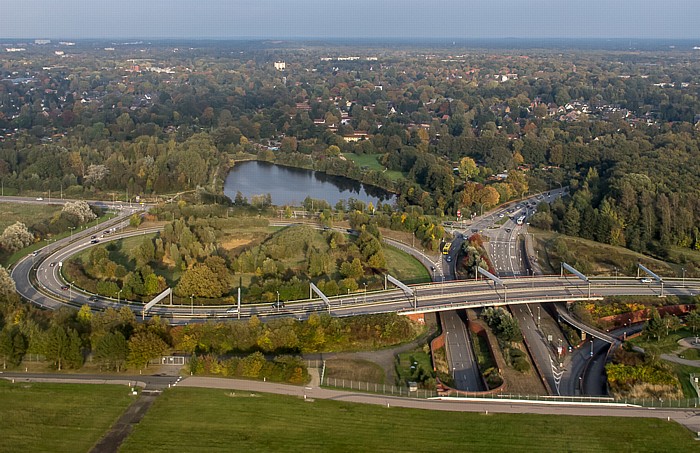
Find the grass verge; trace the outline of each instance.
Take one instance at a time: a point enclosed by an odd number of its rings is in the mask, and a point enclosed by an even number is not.
[[[384,252],[389,274],[408,284],[431,282],[429,271],[414,257],[391,246],[384,244]]]
[[[700,375],[700,368],[675,363],[667,362],[671,366],[679,380],[683,393],[683,398],[696,398],[700,397],[696,392],[690,380],[690,374]]]
[[[122,453],[176,451],[180,452],[279,451],[289,452],[308,451],[348,452],[408,451],[425,452],[448,451],[492,452],[519,449],[529,451],[696,451],[697,445],[691,433],[679,425],[656,419],[593,417],[576,417],[555,415],[458,413],[357,404],[330,400],[304,400],[296,397],[221,390],[177,387],[162,394],[120,449]]]
[[[106,432],[132,401],[125,386],[109,385],[99,385],[16,383],[0,380],[0,404],[3,421],[0,425],[1,450],[7,452],[71,452],[88,451]]]
[[[660,353],[671,353],[681,348],[677,342],[681,339],[689,337],[693,335],[689,329],[683,328],[671,332],[667,335],[659,340],[653,339],[647,339],[644,335],[628,340],[635,345],[645,349],[652,347],[658,348]]]

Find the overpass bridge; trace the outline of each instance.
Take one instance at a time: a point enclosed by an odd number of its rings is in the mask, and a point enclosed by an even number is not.
[[[231,305],[202,306],[159,304],[149,305],[147,316],[159,316],[170,319],[174,323],[186,323],[204,319],[260,317],[292,317],[303,320],[313,313],[325,311],[338,317],[392,312],[406,315],[469,308],[547,302],[565,302],[599,300],[606,296],[642,295],[647,296],[683,295],[692,296],[700,294],[700,279],[666,279],[659,281],[630,278],[579,278],[568,276],[563,275],[501,278],[497,281],[478,279],[406,286],[380,291],[357,293],[326,298],[313,298],[286,302],[284,307],[276,307],[269,303],[246,304],[239,306]],[[66,305],[79,307],[86,303],[96,310],[128,306],[140,316],[145,309],[142,303],[122,300],[116,293],[114,298],[99,297],[71,288],[68,294],[61,288],[71,284],[62,279],[60,263],[92,246],[89,239],[90,231],[45,248],[39,257],[29,256],[20,261],[12,271],[18,291],[25,299],[45,308],[55,309]],[[141,229],[111,235],[101,242],[154,232],[157,229]],[[123,212],[119,217],[101,227],[125,223],[129,214]]]

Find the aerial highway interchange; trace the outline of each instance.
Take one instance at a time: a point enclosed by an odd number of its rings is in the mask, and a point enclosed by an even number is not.
[[[459,389],[467,391],[484,391],[471,349],[468,330],[456,311],[461,309],[509,305],[519,322],[529,348],[549,392],[558,395],[601,394],[604,390],[599,377],[588,378],[582,373],[591,371],[590,361],[600,363],[599,355],[604,354],[613,340],[600,335],[591,345],[591,350],[577,350],[565,363],[537,329],[533,310],[541,304],[582,300],[598,300],[610,295],[695,295],[700,293],[700,279],[664,279],[663,283],[645,283],[635,278],[590,278],[587,282],[573,275],[541,276],[534,258],[527,254],[527,224],[516,222],[518,217],[531,215],[538,201],[549,202],[562,194],[565,188],[506,206],[468,222],[454,222],[448,225],[454,237],[449,255],[441,255],[436,262],[425,253],[393,240],[392,244],[412,254],[432,271],[433,283],[411,286],[412,294],[393,287],[380,291],[363,292],[324,299],[318,298],[287,302],[283,307],[268,303],[219,306],[169,304],[166,300],[155,305],[146,312],[143,303],[124,300],[118,293],[112,298],[99,297],[75,287],[62,276],[61,267],[71,256],[97,244],[137,235],[156,233],[158,228],[127,229],[128,216],[150,205],[125,206],[120,203],[101,203],[102,207],[118,210],[114,219],[63,239],[22,260],[11,270],[18,292],[28,300],[44,308],[55,309],[65,305],[80,306],[87,304],[97,310],[127,306],[141,316],[161,316],[176,325],[208,319],[262,317],[294,317],[301,320],[314,313],[326,312],[334,316],[348,316],[392,312],[403,314],[441,312],[450,363]],[[501,284],[478,275],[467,280],[455,280],[455,266],[459,249],[466,238],[478,232],[489,237],[488,251]],[[46,201],[24,198],[10,201],[41,203]],[[547,315],[545,310],[537,309],[538,316]],[[595,330],[588,330],[595,337]]]

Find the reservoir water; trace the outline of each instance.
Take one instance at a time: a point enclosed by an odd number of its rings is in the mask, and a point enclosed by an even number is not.
[[[250,202],[252,196],[270,194],[273,205],[282,206],[287,205],[300,206],[306,197],[325,200],[333,207],[340,200],[346,200],[353,198],[367,203],[371,202],[376,206],[378,201],[393,204],[396,196],[381,189],[342,177],[329,175],[309,170],[287,167],[259,161],[249,161],[236,164],[228,174],[224,187],[224,194],[233,200],[239,190]]]

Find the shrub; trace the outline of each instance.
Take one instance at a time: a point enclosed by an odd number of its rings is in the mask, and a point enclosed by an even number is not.
[[[522,373],[524,373],[530,370],[530,365],[528,361],[527,361],[525,357],[518,357],[513,360],[513,368],[518,371]]]

